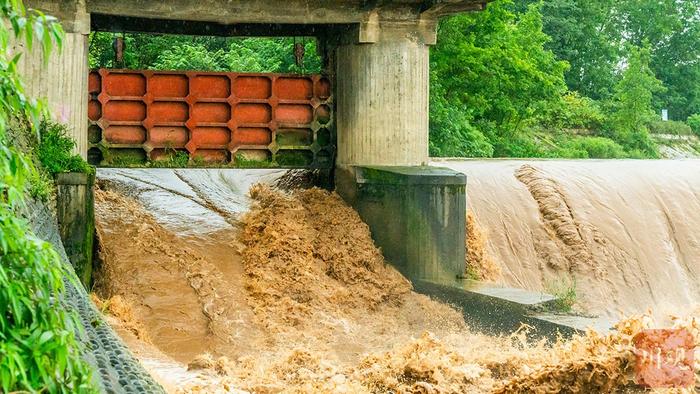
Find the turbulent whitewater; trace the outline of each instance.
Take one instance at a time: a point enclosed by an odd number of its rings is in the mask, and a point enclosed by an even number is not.
[[[478,393],[615,392],[631,389],[634,360],[630,338],[654,322],[647,316],[635,316],[620,323],[617,332],[606,335],[592,333],[555,344],[526,342],[523,330],[505,338],[471,332],[458,311],[412,291],[411,284],[387,263],[372,241],[368,226],[335,194],[317,189],[282,191],[275,186],[294,183],[288,172],[276,170],[137,170],[99,169],[96,196],[96,221],[100,243],[94,300],[148,371],[170,392],[242,393],[317,392],[375,393],[394,392],[431,393]],[[473,225],[479,224],[483,232],[469,241],[475,247],[470,257],[493,263],[487,272],[503,283],[537,288],[562,275],[575,275],[579,287],[591,285],[597,290],[585,293],[581,303],[591,310],[608,310],[595,292],[610,291],[623,306],[626,288],[619,288],[614,264],[638,264],[626,255],[639,252],[608,237],[604,226],[590,219],[593,213],[580,207],[562,179],[568,173],[585,176],[570,169],[555,174],[541,163],[447,163],[468,173]],[[690,318],[672,322],[687,327],[699,338],[700,324]],[[510,238],[509,255],[500,252],[503,240]],[[635,267],[619,266],[626,273]],[[501,198],[504,189],[513,192]]]

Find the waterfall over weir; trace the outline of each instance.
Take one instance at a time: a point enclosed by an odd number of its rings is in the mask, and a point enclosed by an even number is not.
[[[501,268],[502,276],[499,281],[511,286],[537,290],[546,289],[561,278],[572,277],[575,281],[580,304],[590,312],[618,317],[620,310],[626,314],[644,312],[650,309],[658,316],[693,313],[700,304],[700,167],[700,160],[656,161],[634,160],[544,160],[540,161],[504,160],[449,160],[433,162],[467,174],[468,207],[485,233],[488,253]]]

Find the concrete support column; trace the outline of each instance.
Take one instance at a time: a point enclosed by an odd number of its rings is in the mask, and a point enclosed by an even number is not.
[[[428,108],[429,86],[429,45],[434,42],[434,24],[419,22],[387,22],[372,21],[362,25],[354,40],[339,45],[336,51],[337,73],[336,77],[338,166],[342,168],[357,165],[420,165],[428,162]]]
[[[55,50],[46,62],[43,57],[40,45],[35,45],[31,51],[21,45],[15,45],[14,52],[23,52],[19,66],[19,70],[25,84],[29,97],[44,100],[54,120],[68,125],[69,132],[76,143],[76,152],[86,159],[87,152],[87,137],[88,75],[89,71],[88,58],[88,46],[90,27],[89,15],[85,11],[85,0],[71,1],[46,1],[34,0],[25,2],[28,7],[39,9],[58,18],[66,32],[61,51]]]
[[[413,280],[427,280],[440,283],[452,283],[465,270],[466,177],[451,170],[428,166],[429,46],[436,42],[436,21],[423,19],[382,21],[378,14],[372,14],[336,48],[336,114],[338,154],[335,178],[336,190],[360,215],[371,228],[373,239],[383,250],[385,257],[405,275]]]

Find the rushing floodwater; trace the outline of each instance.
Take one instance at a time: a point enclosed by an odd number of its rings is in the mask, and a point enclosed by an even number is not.
[[[597,160],[564,160],[542,161],[493,160],[489,161],[440,161],[433,164],[452,168],[468,175],[468,205],[487,237],[488,251],[501,268],[502,282],[514,286],[537,290],[547,288],[549,283],[567,276],[574,276],[581,304],[592,312],[618,316],[618,311],[629,313],[643,312],[650,308],[658,315],[690,313],[697,310],[700,299],[700,171],[700,160],[656,161],[626,160],[611,161]]]
[[[503,392],[546,392],[564,387],[582,392],[600,392],[628,385],[629,338],[650,323],[637,317],[609,340],[591,335],[551,349],[522,343],[519,335],[502,339],[470,332],[459,312],[411,291],[409,282],[384,262],[379,250],[373,245],[367,226],[335,195],[315,190],[283,194],[266,187],[249,188],[256,183],[273,185],[288,174],[281,170],[235,170],[99,169],[95,216],[101,243],[101,265],[96,272],[97,303],[112,315],[109,319],[147,369],[171,392],[348,392]],[[700,161],[493,161],[434,162],[467,173],[469,207],[486,236],[486,250],[500,268],[502,284],[538,290],[566,277],[575,279],[581,309],[610,316],[652,310],[658,315],[694,313],[699,298],[700,245]]]

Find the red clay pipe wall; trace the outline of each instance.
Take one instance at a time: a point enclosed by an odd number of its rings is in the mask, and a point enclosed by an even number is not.
[[[89,74],[88,136],[89,144],[88,158],[93,164],[107,166],[136,166],[171,162],[176,152],[181,152],[189,158],[188,165],[204,164],[225,167],[264,167],[331,168],[335,152],[334,142],[333,99],[329,79],[320,75],[253,74],[200,72],[122,70],[100,69]]]

